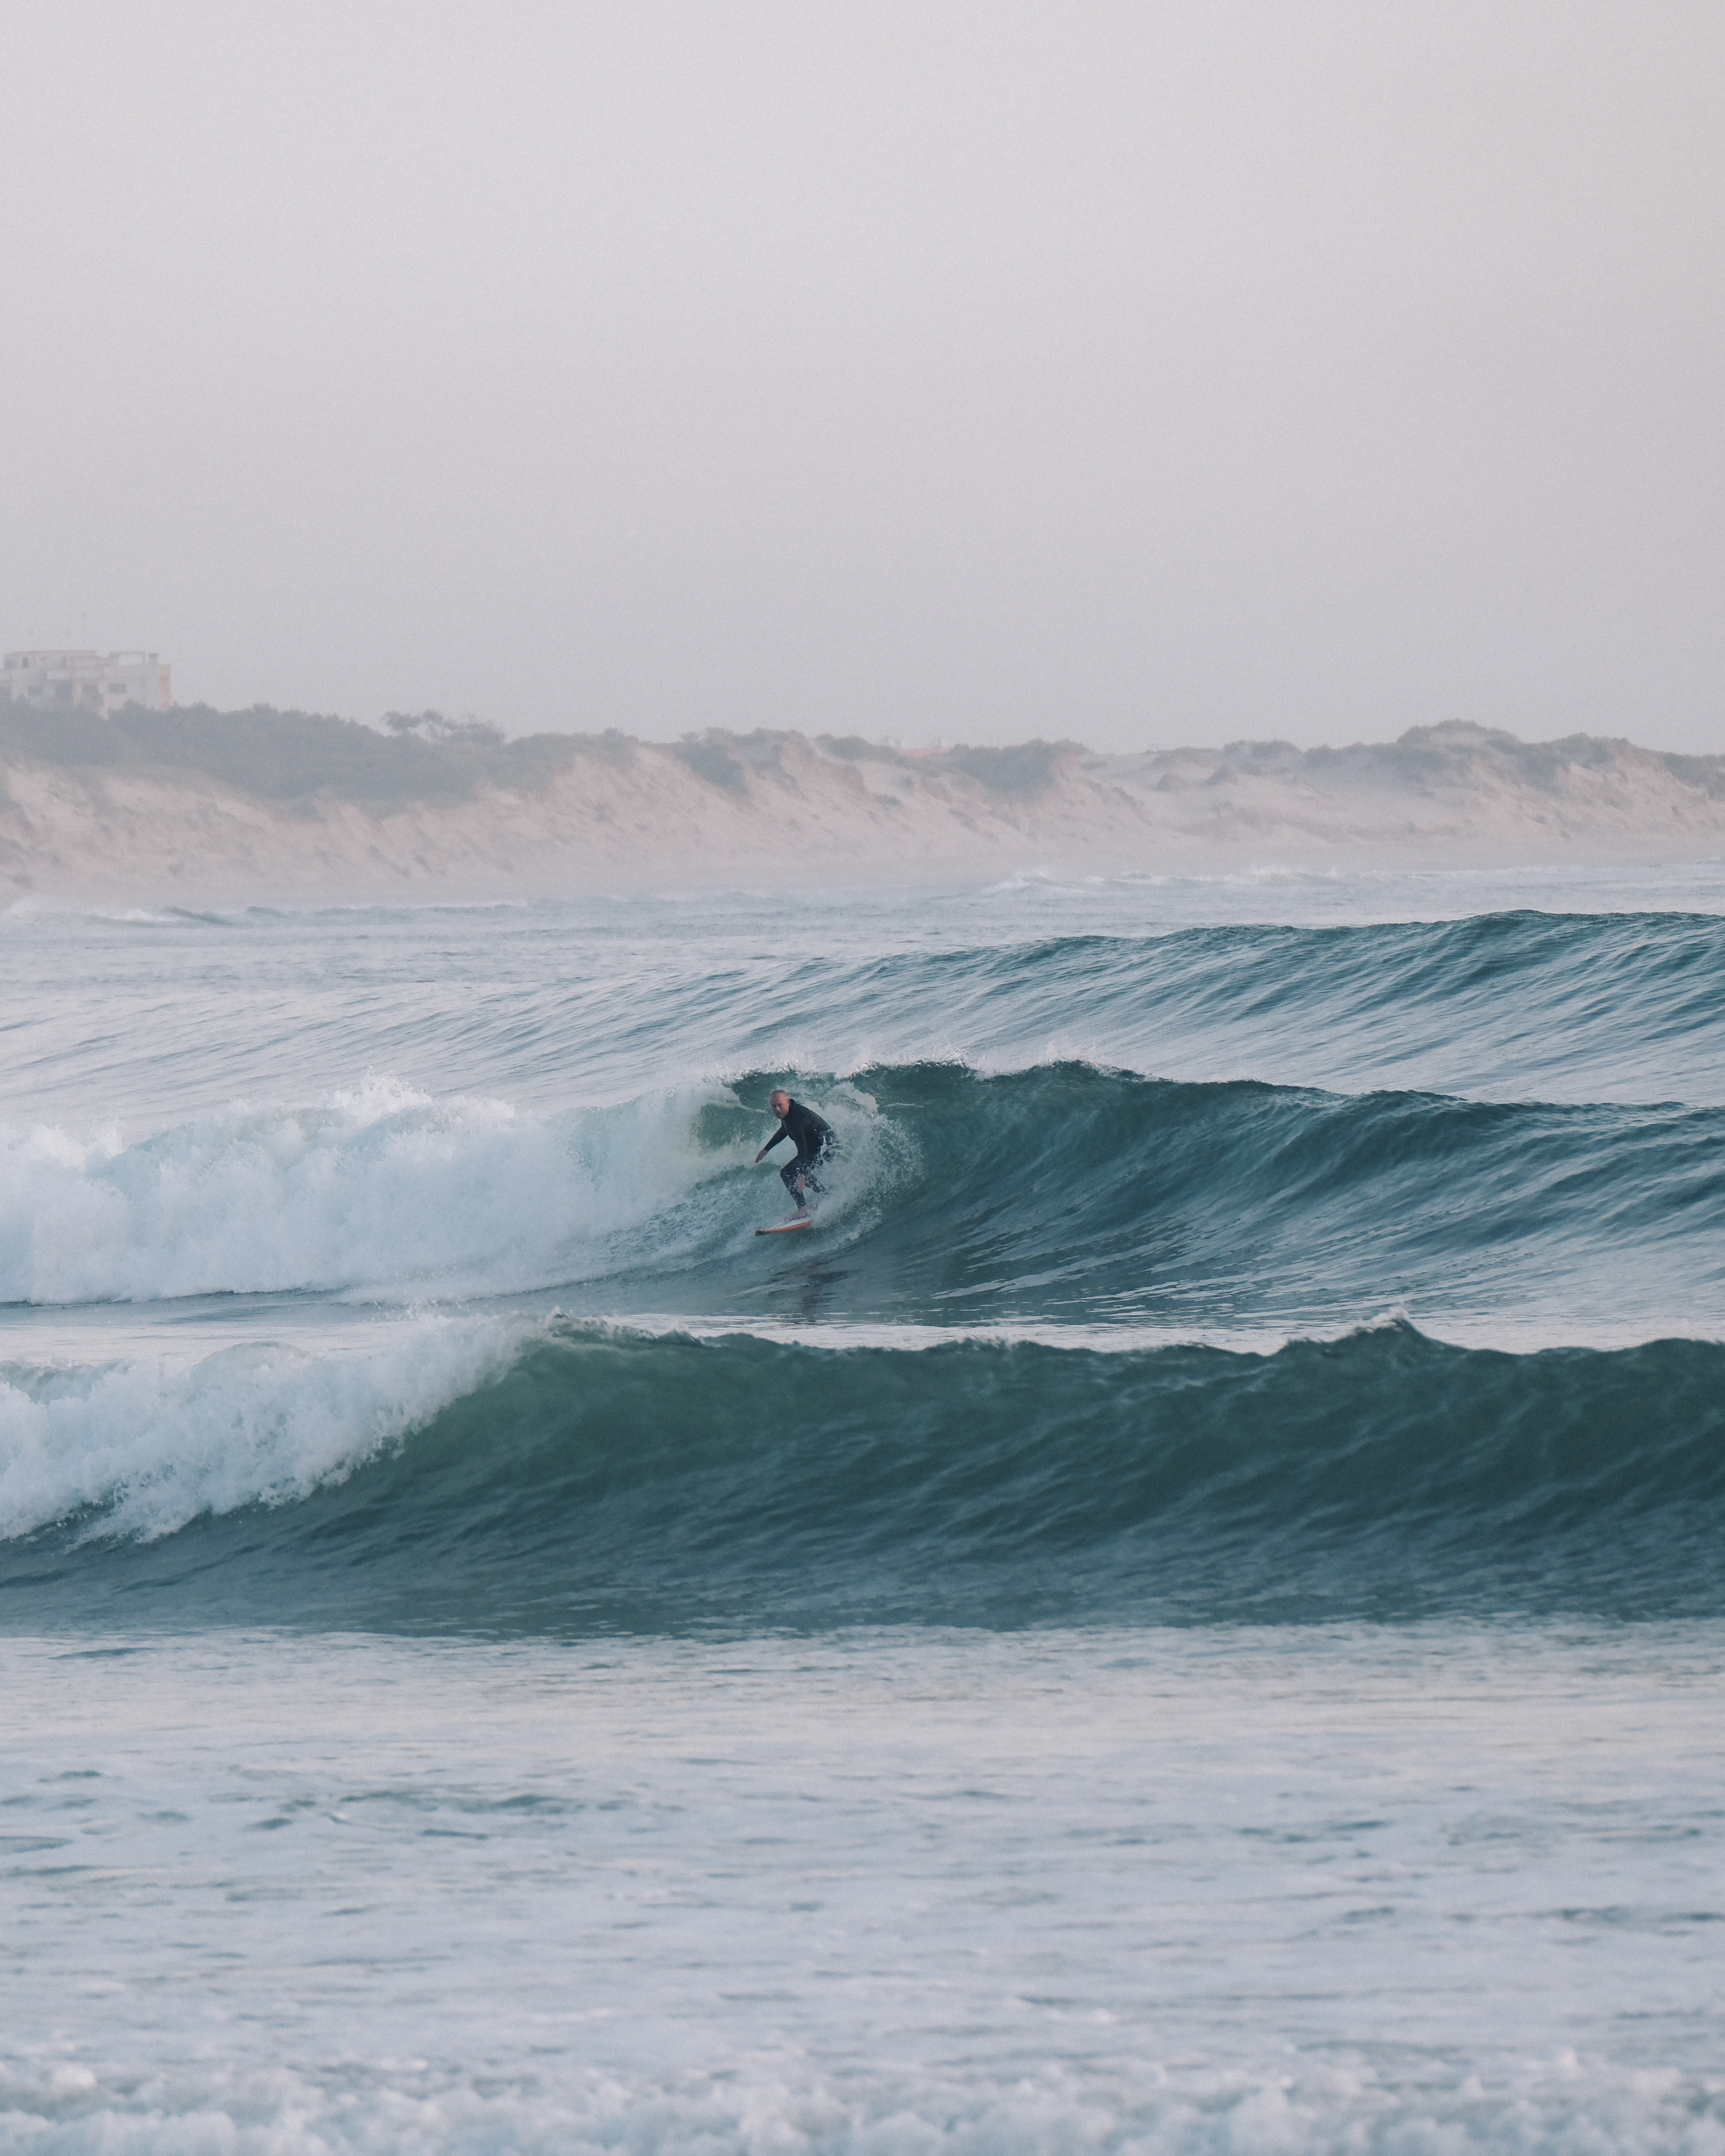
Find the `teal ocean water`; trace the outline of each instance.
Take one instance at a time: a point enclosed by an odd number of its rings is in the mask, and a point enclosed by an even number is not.
[[[0,2150],[1188,2150],[1725,2149],[1725,870],[1014,883],[970,890],[429,907],[0,915],[0,1646],[9,1735],[0,1777]],[[788,1201],[755,1153],[783,1083],[839,1133],[812,1235],[762,1242]]]

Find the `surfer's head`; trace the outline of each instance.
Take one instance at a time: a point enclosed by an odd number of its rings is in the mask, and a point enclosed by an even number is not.
[[[782,1118],[792,1104],[791,1096],[783,1089],[774,1090],[770,1096],[769,1106],[773,1112]]]

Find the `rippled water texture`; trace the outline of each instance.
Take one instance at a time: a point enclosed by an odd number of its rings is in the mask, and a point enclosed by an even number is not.
[[[0,2150],[846,2150],[1725,2151],[1717,2041],[1725,1515],[1725,876],[1714,868],[1595,875],[1291,877],[523,906],[0,916],[0,1650],[9,1728],[0,1789]],[[762,1242],[788,1204],[759,1147],[783,1083],[839,1134],[812,1235]]]

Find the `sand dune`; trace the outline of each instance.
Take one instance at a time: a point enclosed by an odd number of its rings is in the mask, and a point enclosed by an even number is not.
[[[1301,752],[1281,742],[1101,756],[1071,742],[913,752],[855,739],[710,732],[667,747],[620,737],[536,736],[520,742],[427,716],[382,733],[342,721],[261,710],[231,715],[198,711],[65,721],[0,710],[0,876],[15,896],[192,899],[540,895],[646,887],[936,880],[1043,868],[1053,873],[1199,872],[1217,868],[1324,864],[1502,865],[1561,858],[1605,863],[1691,860],[1725,853],[1725,757],[1682,757],[1588,736],[1538,744],[1462,723],[1411,731],[1392,743]]]

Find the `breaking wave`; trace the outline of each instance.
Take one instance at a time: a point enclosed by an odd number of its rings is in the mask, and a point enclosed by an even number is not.
[[[1271,1622],[1572,1609],[1629,1615],[1717,1614],[1725,1585],[1725,1347],[1693,1341],[1517,1355],[1446,1346],[1395,1324],[1255,1354],[1194,1345],[1107,1352],[1023,1340],[825,1348],[746,1335],[649,1335],[557,1321],[527,1330],[434,1322],[345,1370],[253,1355],[213,1358],[177,1379],[110,1374],[79,1385],[11,1371],[0,1397],[10,1450],[0,1588],[11,1617],[91,1616],[120,1597],[131,1620],[333,1623],[459,1630],[659,1630],[868,1623]]]
[[[588,1311],[650,1280],[656,1306],[762,1311],[767,1295],[814,1296],[820,1316],[982,1324],[1001,1319],[1335,1327],[1403,1308],[1428,1327],[1562,1310],[1585,1340],[1715,1329],[1725,1270],[1725,1108],[1488,1103],[1409,1092],[1340,1096],[1249,1081],[1191,1085],[1060,1062],[991,1076],[952,1065],[890,1066],[796,1082],[840,1132],[813,1272],[765,1272],[753,1231],[783,1213],[777,1178],[751,1165],[774,1073],[696,1083],[621,1105],[542,1118],[486,1100],[437,1101],[380,1082],[311,1108],[244,1107],[169,1129],[130,1147],[111,1139],[79,1144],[46,1129],[0,1132],[0,1301],[41,1305],[311,1291],[394,1300],[583,1290]]]

